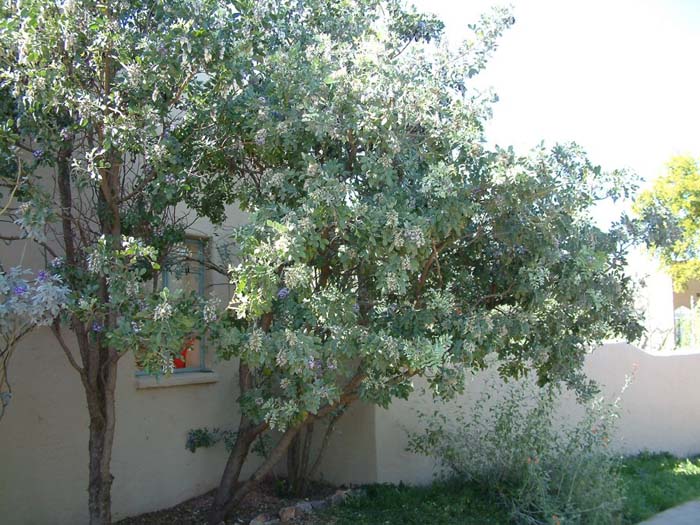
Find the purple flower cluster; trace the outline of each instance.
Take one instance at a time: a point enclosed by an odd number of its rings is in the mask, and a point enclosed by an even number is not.
[[[21,296],[28,292],[28,286],[25,284],[20,284],[16,286],[15,286],[12,291],[14,295],[19,296]]]
[[[36,280],[41,283],[46,282],[49,278],[49,276],[47,272],[43,270],[42,270],[37,273],[37,277]]]
[[[332,361],[330,361],[324,365],[323,360],[314,358],[313,357],[308,359],[307,365],[310,370],[315,370],[321,373],[324,369],[329,370],[337,370],[337,365]]]
[[[265,145],[266,141],[267,134],[267,130],[263,128],[263,129],[258,130],[255,135],[255,143],[260,146]]]
[[[32,154],[35,159],[40,159],[44,156],[44,152],[45,153],[43,149],[37,149],[33,151]]]
[[[290,292],[290,290],[286,287],[282,287],[277,293],[277,298],[281,300],[285,299],[289,296]]]
[[[92,325],[92,331],[96,333],[100,333],[104,331],[104,325],[98,322],[98,321],[94,321]]]

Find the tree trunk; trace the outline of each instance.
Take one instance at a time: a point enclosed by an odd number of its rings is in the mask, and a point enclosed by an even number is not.
[[[309,461],[313,438],[314,425],[313,420],[306,425],[292,441],[287,452],[287,475],[290,493],[295,497],[305,497],[310,479]]]
[[[239,482],[241,470],[248,456],[250,447],[259,433],[256,428],[248,428],[238,434],[234,447],[229,456],[208,518],[210,524],[216,525],[225,520],[226,516],[226,505],[234,493]],[[241,416],[241,424],[245,424],[247,419],[245,416]]]
[[[249,450],[250,446],[257,436],[269,428],[264,422],[254,427],[238,427],[248,429],[238,434],[234,448],[229,457],[216,497],[209,515],[209,525],[217,525],[225,519],[256,484],[260,482],[285,455],[292,443],[304,427],[330,414],[335,410],[346,407],[359,398],[357,390],[364,377],[364,373],[358,372],[345,387],[343,394],[337,402],[324,406],[315,414],[309,414],[304,421],[293,427],[287,429],[265,460],[257,469],[250,478],[243,483],[239,483],[240,472]],[[249,387],[251,379],[248,371],[247,366],[239,364],[239,374],[242,392]],[[242,414],[241,421],[249,421]],[[242,376],[243,371],[248,373]],[[312,469],[317,469],[315,464]]]
[[[106,525],[111,523],[111,487],[113,479],[111,472],[111,460],[115,426],[115,393],[117,366],[115,362],[105,365],[104,377],[98,379],[95,390],[91,388],[86,391],[90,421],[89,430],[89,482],[88,486],[89,502],[89,525]]]
[[[239,420],[239,429],[234,446],[229,456],[208,518],[210,523],[217,524],[225,520],[225,507],[234,492],[239,481],[242,468],[249,453],[250,448],[256,437],[266,429],[267,425],[263,423],[254,426],[246,415],[242,413]],[[247,365],[242,360],[239,364],[239,384],[241,396],[252,387],[252,375]]]
[[[71,360],[71,364],[79,373],[85,393],[89,417],[89,449],[88,504],[90,525],[109,525],[111,521],[111,487],[113,479],[111,472],[111,461],[115,427],[115,395],[119,354],[115,349],[109,348],[101,335],[97,332],[91,336],[85,322],[74,316],[71,320],[71,329],[76,335],[82,368]],[[73,209],[74,204],[71,183],[70,166],[72,151],[70,142],[66,141],[59,152],[57,167],[57,184],[61,206],[61,217],[62,237],[67,265],[72,268],[82,268],[86,256],[78,246],[74,224]],[[119,213],[114,200],[118,183],[118,166],[114,163],[111,172],[103,174],[102,192],[99,197],[101,203],[109,204],[106,208],[112,211],[112,215],[101,218],[101,233],[108,235],[115,248],[120,248],[121,228]],[[110,298],[105,277],[100,285],[101,304],[110,305]],[[110,312],[105,321],[105,329],[116,327],[116,313]],[[60,335],[60,327],[56,326],[55,334],[70,359],[70,351]],[[75,289],[80,289],[80,283],[71,282],[69,277],[69,285]]]
[[[223,506],[215,509],[221,517],[219,521],[209,522],[215,525],[224,520],[250,491],[257,484],[261,481],[284,456],[291,443],[305,423],[301,423],[295,427],[288,429],[263,463],[248,480],[241,484],[229,494]]]

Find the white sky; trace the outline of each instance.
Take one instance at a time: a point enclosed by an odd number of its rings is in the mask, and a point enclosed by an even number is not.
[[[499,49],[479,81],[494,87],[500,98],[494,109],[494,118],[487,129],[489,141],[504,145],[512,144],[522,152],[543,140],[549,144],[559,141],[575,141],[585,148],[593,161],[608,169],[622,167],[631,168],[647,180],[661,174],[668,159],[675,154],[700,155],[700,0],[516,0],[512,2],[516,24],[503,36]],[[456,43],[466,34],[466,26],[492,5],[508,5],[496,0],[412,0],[419,10],[437,14],[446,24],[447,37]]]

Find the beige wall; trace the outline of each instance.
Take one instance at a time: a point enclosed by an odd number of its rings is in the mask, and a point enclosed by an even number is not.
[[[15,395],[0,426],[0,524],[79,524],[87,522],[87,418],[84,397],[79,380],[46,328],[35,332],[22,342],[12,362],[11,379]],[[182,385],[183,376],[162,379],[158,388],[139,388],[131,356],[125,356],[120,363],[117,403],[117,422],[113,461],[113,498],[115,519],[170,506],[216,487],[227,455],[221,445],[192,454],[184,449],[187,430],[201,426],[231,428],[237,423],[237,372],[235,363],[211,363],[215,374],[204,377],[193,375],[185,381],[205,379],[206,383]],[[652,355],[625,344],[610,344],[594,352],[586,362],[589,374],[604,385],[609,396],[618,393],[627,375],[636,369],[636,378],[623,397],[619,436],[615,444],[621,451],[668,450],[680,455],[700,452],[700,415],[697,402],[700,355]],[[435,471],[432,461],[406,452],[406,431],[417,428],[416,410],[433,411],[432,398],[417,391],[408,401],[395,401],[388,410],[361,404],[354,405],[340,421],[328,448],[319,476],[334,483],[397,482],[425,483],[431,480]],[[641,298],[647,311],[649,327],[658,326],[660,335],[672,328],[673,299],[668,278],[657,275],[647,282],[648,294]],[[25,265],[43,266],[41,258],[29,252],[5,249],[0,253],[3,263],[10,266],[23,256]],[[482,374],[470,381],[459,410],[467,411],[481,389],[486,376]],[[212,227],[199,220],[192,228],[193,233],[210,234]],[[235,224],[245,218],[233,208],[229,214]],[[212,287],[225,298],[230,290],[224,285]],[[653,350],[662,347],[662,337],[647,344]]]
[[[78,376],[70,366],[48,329],[38,329],[21,342],[11,362],[10,378],[13,388],[13,398],[0,425],[0,524],[78,524],[87,522],[87,452],[88,420],[83,390]],[[113,514],[115,519],[169,506],[214,488],[220,477],[226,456],[224,448],[202,449],[193,454],[184,448],[188,430],[202,426],[232,428],[238,420],[236,399],[238,395],[237,363],[208,361],[215,373],[181,374],[161,379],[155,388],[144,388],[150,381],[137,378],[132,355],[125,355],[120,362],[117,391],[117,420],[112,467],[115,478],[113,488]],[[43,268],[43,257],[29,246],[25,249],[4,248],[0,254],[3,264],[9,267],[16,264],[36,268]],[[229,291],[225,278],[208,272],[207,281],[211,291],[227,300]],[[214,229],[204,221],[198,221],[190,228],[193,234],[211,235]],[[242,222],[244,216],[232,207],[229,211],[232,223]]]
[[[700,354],[649,354],[629,344],[605,344],[587,358],[586,367],[588,375],[600,383],[606,396],[612,400],[619,395],[627,376],[633,376],[632,382],[622,395],[618,431],[613,444],[622,454],[636,453],[643,450],[668,451],[681,456],[700,453],[700,358]],[[417,410],[431,414],[436,408],[445,412],[460,410],[468,414],[470,406],[478,396],[486,378],[491,374],[487,372],[474,377],[468,384],[465,394],[454,405],[434,404],[430,395],[421,395],[420,386],[408,401],[396,401],[386,410],[376,408],[376,449],[378,482],[426,483],[432,479],[436,469],[432,460],[406,452],[407,438],[406,430],[420,430]],[[562,408],[563,415],[576,412],[575,404],[569,400]]]
[[[24,342],[15,357],[12,367],[14,397],[0,426],[0,522],[30,524],[78,524],[87,522],[87,412],[80,381],[47,331],[38,331]],[[115,478],[113,492],[115,518],[166,507],[215,487],[225,459],[225,451],[221,447],[189,453],[184,446],[188,429],[201,426],[231,426],[235,424],[237,386],[234,363],[214,364],[220,381],[214,383],[151,389],[137,389],[132,360],[127,355],[120,363],[118,386],[117,423],[112,466]]]
[[[318,475],[320,479],[337,485],[370,483],[377,481],[377,461],[375,447],[375,406],[363,403],[356,403],[351,406],[338,422],[328,443]],[[320,428],[314,431],[317,448],[320,443],[324,428]]]
[[[2,523],[78,524],[86,521],[87,421],[82,392],[77,378],[47,332],[38,332],[26,340],[13,365],[15,396],[0,430],[0,514]],[[215,383],[145,389],[137,388],[130,359],[122,359],[118,390],[118,417],[113,466],[115,481],[113,490],[115,519],[166,507],[215,487],[225,460],[223,447],[189,453],[183,448],[188,429],[200,426],[234,426],[237,418],[234,401],[237,394],[235,363],[214,363],[219,380]],[[700,410],[697,405],[697,379],[700,375],[700,355],[653,356],[624,343],[602,346],[587,359],[588,374],[603,384],[609,397],[618,394],[628,375],[634,373],[634,380],[622,397],[619,431],[615,444],[619,451],[629,453],[644,450],[668,450],[681,456],[700,452]],[[393,482],[427,483],[436,472],[432,460],[406,452],[406,431],[419,428],[415,410],[432,411],[435,407],[430,396],[421,394],[420,389],[407,401],[395,401],[388,410],[356,403],[342,418],[330,443],[320,476],[333,483]],[[468,412],[471,401],[476,399],[488,374],[478,375],[470,382],[466,393],[460,400],[460,409]]]
[[[132,356],[126,354],[120,362],[117,391],[117,419],[112,468],[115,479],[112,492],[114,519],[165,508],[216,488],[228,455],[221,444],[211,449],[201,449],[193,454],[185,449],[187,430],[199,427],[235,428],[239,416],[236,400],[238,396],[237,362],[213,362],[210,350],[208,360],[214,373],[178,374],[155,382],[152,378],[137,378]],[[48,329],[38,329],[21,342],[12,360],[10,378],[13,388],[13,398],[0,425],[0,524],[81,524],[87,522],[87,451],[88,421],[84,395],[80,381]],[[337,484],[371,482],[376,480],[376,465],[374,457],[374,407],[357,403],[341,419],[329,444],[320,473],[322,478]],[[43,258],[29,247],[26,251],[6,248],[0,251],[2,262],[7,266],[19,264],[36,268],[43,268]],[[209,272],[207,278],[208,289],[227,300],[231,291],[225,279]],[[212,235],[212,226],[200,219],[190,229],[193,234]],[[244,215],[233,207],[228,212],[229,224],[243,223]],[[253,456],[247,469],[251,469],[259,459]],[[277,470],[283,472],[283,464]]]

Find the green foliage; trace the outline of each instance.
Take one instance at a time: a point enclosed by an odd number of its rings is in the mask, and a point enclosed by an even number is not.
[[[222,358],[240,357],[256,373],[255,387],[240,400],[248,416],[285,429],[327,404],[338,403],[352,377],[361,377],[360,398],[383,406],[412,392],[412,376],[426,376],[435,395],[449,397],[461,390],[464,372],[483,368],[489,354],[498,354],[504,377],[519,377],[533,367],[541,383],[564,381],[583,392],[590,389],[580,369],[588,349],[613,335],[634,339],[641,333],[632,284],[624,272],[628,235],[621,225],[604,232],[593,225],[591,209],[598,200],[626,195],[632,188],[622,172],[607,173],[591,163],[577,145],[542,146],[525,156],[508,149],[487,149],[482,131],[494,97],[473,88],[468,81],[485,65],[502,33],[514,22],[508,10],[494,10],[472,27],[473,36],[456,52],[434,39],[409,37],[408,25],[421,23],[390,2],[393,8],[379,13],[366,9],[367,17],[341,34],[309,30],[297,45],[270,51],[256,63],[255,81],[243,84],[219,115],[215,127],[232,147],[199,157],[198,168],[215,189],[225,169],[241,173],[231,190],[250,216],[235,236],[241,250],[230,275],[235,288],[230,317],[213,329]]]
[[[664,265],[672,276],[675,290],[680,291],[685,289],[689,281],[700,278],[700,167],[694,158],[679,156],[671,159],[668,166],[666,175],[655,180],[651,188],[642,193],[635,204],[635,209],[641,220],[649,232],[649,243],[659,254]]]
[[[0,89],[3,94],[0,119],[0,185],[10,190],[7,214],[18,227],[18,237],[35,241],[50,258],[58,254],[53,267],[70,291],[66,315],[82,341],[91,346],[86,352],[105,346],[120,352],[136,350],[138,360],[148,371],[162,373],[172,370],[172,354],[177,354],[187,337],[204,333],[201,302],[192,296],[160,292],[157,280],[162,266],[177,250],[192,219],[174,210],[186,198],[196,198],[196,175],[183,147],[202,123],[201,97],[220,82],[223,72],[247,75],[255,56],[244,49],[237,28],[240,14],[234,4],[222,6],[217,2],[180,0],[172,2],[117,1],[104,4],[80,0],[57,3],[30,0],[25,2],[3,2],[0,6]],[[221,203],[232,202],[221,194]]]
[[[448,475],[476,484],[484,490],[498,495],[514,522],[525,524],[591,524],[618,523],[623,502],[622,482],[617,472],[618,461],[608,447],[612,423],[616,416],[614,406],[606,406],[599,401],[585,405],[585,415],[573,424],[560,426],[556,411],[556,397],[551,389],[541,390],[533,394],[531,385],[520,383],[508,387],[499,395],[493,384],[484,391],[468,418],[461,414],[451,419],[437,413],[426,420],[425,432],[411,435],[410,449],[437,459]]]
[[[390,525],[436,523],[448,525],[477,524],[507,524],[512,522],[502,500],[495,497],[493,492],[483,485],[454,479],[447,481],[438,481],[427,487],[411,487],[403,485],[371,485],[364,488],[365,495],[352,498],[345,504],[325,512],[313,523],[325,523],[373,525]],[[643,453],[637,456],[621,459],[619,472],[624,484],[624,507],[619,523],[635,524],[669,508],[700,497],[700,459],[680,459],[666,453],[657,454]]]
[[[9,369],[10,359],[17,346],[18,342],[36,326],[49,326],[65,308],[69,291],[57,274],[41,271],[33,278],[29,278],[30,271],[17,266],[6,271],[0,266],[0,418],[1,420],[12,397]]]
[[[369,485],[365,489],[366,496],[352,498],[345,504],[323,513],[315,523],[325,523],[373,525],[391,525],[437,523],[448,525],[479,524],[507,524],[512,522],[502,500],[496,499],[486,486],[454,479],[449,481],[438,481],[427,487],[410,487],[403,485]],[[700,498],[700,458],[681,459],[666,453],[643,453],[637,456],[625,458],[620,461],[619,472],[624,484],[624,504],[619,523],[636,524],[662,511],[685,502]]]
[[[208,448],[212,447],[218,443],[223,441],[228,451],[232,448],[232,444],[236,438],[237,432],[229,430],[224,430],[217,428],[210,430],[206,427],[193,429],[188,432],[185,448],[193,453],[199,448]]]
[[[679,458],[667,453],[642,453],[637,456],[625,459],[620,472],[625,483],[626,499],[624,515],[625,523],[638,523],[662,511],[685,502],[700,498],[700,458],[695,457],[687,459]]]
[[[371,485],[365,488],[366,496],[352,497],[345,504],[323,513],[315,523],[334,523],[338,525],[377,525],[381,524],[404,525],[421,525],[428,523],[439,525],[462,525],[505,524],[509,522],[507,513],[499,507],[499,503],[492,495],[475,485],[452,481],[447,482],[437,482],[427,487],[417,487],[385,485]]]

